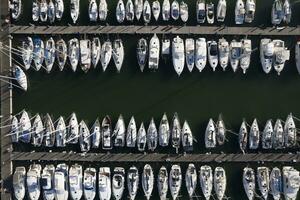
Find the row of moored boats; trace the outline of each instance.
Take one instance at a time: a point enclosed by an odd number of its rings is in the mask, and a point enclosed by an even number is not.
[[[20,117],[18,120],[17,116],[13,116],[11,122],[11,136],[12,142],[17,143],[17,142],[30,143],[34,146],[57,147],[64,147],[68,144],[79,144],[81,151],[86,152],[94,148],[101,148],[100,143],[103,150],[110,150],[114,147],[121,147],[136,148],[141,152],[146,150],[153,151],[159,146],[164,147],[173,146],[177,151],[181,146],[185,152],[189,152],[193,151],[193,134],[187,121],[184,121],[182,126],[176,112],[170,125],[166,114],[164,114],[158,127],[157,127],[153,118],[151,120],[147,130],[143,122],[142,122],[139,128],[133,115],[128,124],[127,129],[124,118],[120,115],[113,130],[111,118],[109,116],[105,116],[101,124],[98,118],[90,129],[84,120],[78,122],[75,112],[70,117],[67,126],[63,117],[60,117],[54,122],[48,113],[42,118],[38,113],[31,119],[25,110],[20,113]]]
[[[133,166],[128,169],[126,175],[124,167],[115,167],[112,173],[109,167],[100,167],[98,171],[94,168],[86,168],[83,172],[83,168],[80,164],[75,164],[70,167],[64,163],[58,164],[56,168],[52,165],[47,165],[42,169],[40,164],[31,164],[27,173],[25,167],[17,167],[13,176],[14,197],[18,200],[23,200],[25,196],[25,190],[27,189],[28,195],[30,200],[37,200],[41,196],[47,200],[67,200],[69,196],[74,200],[78,200],[83,197],[87,200],[91,200],[95,199],[97,191],[100,200],[108,200],[113,198],[117,200],[124,199],[126,184],[127,182],[127,191],[130,200],[136,199],[137,193],[140,187],[142,187],[146,199],[150,199],[152,195],[154,187],[157,187],[160,199],[167,200],[168,191],[170,191],[173,200],[179,199],[181,191],[182,183],[185,179],[185,186],[190,198],[197,196],[195,192],[198,185],[197,169],[194,164],[189,164],[184,177],[180,165],[172,165],[169,173],[165,166],[161,167],[157,175],[157,181],[152,168],[149,164],[145,165],[140,176],[138,167]],[[212,190],[214,189],[217,199],[221,200],[225,197],[226,185],[226,175],[225,170],[221,167],[216,167],[213,174],[213,169],[209,166],[205,165],[200,167],[199,176],[199,185],[206,200],[210,199],[212,195]]]

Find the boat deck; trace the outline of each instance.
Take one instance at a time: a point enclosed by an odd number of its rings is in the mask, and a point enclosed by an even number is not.
[[[300,26],[294,27],[283,27],[279,29],[275,27],[237,27],[215,26],[136,26],[132,25],[106,26],[33,26],[12,26],[10,29],[11,34],[58,34],[62,35],[75,34],[155,34],[153,33],[160,34],[193,34],[216,35],[250,35],[257,36],[295,36],[300,35]]]

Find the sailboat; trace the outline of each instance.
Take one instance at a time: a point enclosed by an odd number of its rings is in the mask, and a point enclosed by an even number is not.
[[[167,199],[166,195],[167,197],[168,187],[168,172],[166,168],[167,167],[162,166],[159,171],[157,181],[158,191],[160,198],[160,200],[165,200]]]
[[[246,23],[252,23],[252,20],[253,22],[255,16],[256,6],[255,0],[246,0],[245,13],[245,19],[244,19]]]
[[[121,69],[123,64],[125,54],[124,52],[124,48],[123,43],[121,39],[118,39],[114,40],[113,44],[112,55],[114,62],[118,72],[120,72]]]
[[[152,11],[154,19],[157,21],[159,17],[161,10],[160,2],[157,0],[156,0],[152,2]]]
[[[175,113],[173,117],[171,129],[171,135],[172,147],[176,149],[176,153],[177,153],[179,148],[180,148],[181,138],[181,127],[179,118],[177,113]]]
[[[248,167],[245,167],[243,170],[243,184],[245,192],[248,198],[248,200],[253,200],[256,195],[255,188],[256,187],[255,180],[255,174],[253,169]]]
[[[102,149],[105,150],[111,150],[113,148],[112,137],[112,123],[110,118],[107,114],[107,116],[105,116],[102,122],[101,127],[102,146]]]
[[[240,66],[243,71],[244,75],[245,74],[247,69],[249,68],[251,60],[252,47],[252,43],[250,39],[243,39],[241,40],[242,46],[241,51]]]
[[[143,72],[144,69],[146,64],[148,53],[148,45],[146,39],[142,38],[140,39],[139,40],[137,46],[137,56],[138,64],[142,72]]]
[[[284,16],[284,12],[282,2],[281,0],[274,0],[272,7],[271,16],[271,21],[273,25],[279,25],[282,21]]]
[[[138,21],[139,21],[142,15],[143,11],[143,0],[135,0],[134,4],[135,12],[135,16]]]
[[[97,187],[96,184],[96,178],[97,174],[96,173],[96,169],[94,168],[89,168],[91,167],[84,169],[83,182],[83,195],[86,200],[93,200],[95,198],[96,194]]]
[[[292,12],[291,4],[290,4],[289,0],[285,0],[283,6],[283,16],[284,14],[283,18],[283,22],[286,22],[284,23],[289,24],[291,20]]]
[[[213,119],[209,119],[208,125],[207,125],[205,133],[205,147],[208,148],[215,148],[216,146],[216,130],[215,125]]]
[[[230,54],[229,58],[231,66],[233,70],[233,72],[237,72],[236,71],[238,68],[240,60],[241,54],[242,43],[240,42],[235,41],[237,40],[232,40],[232,42],[230,44]]]
[[[84,121],[82,120],[79,124],[79,143],[81,151],[82,152],[88,152],[90,150],[91,144],[91,140],[90,131],[88,127]]]
[[[204,38],[198,38],[196,41],[196,47],[195,64],[196,66],[200,72],[203,70],[206,65],[207,61],[207,46],[206,39]]]
[[[160,42],[156,34],[153,34],[155,35],[151,38],[149,48],[149,56],[148,65],[149,69],[153,69],[154,70],[158,69],[159,64],[160,48]]]
[[[146,199],[149,200],[151,196],[153,190],[154,182],[154,176],[152,168],[149,164],[146,164],[144,167],[142,175],[142,186]]]
[[[64,117],[59,117],[56,127],[55,132],[56,130],[55,134],[56,140],[56,147],[65,147],[66,145],[66,133],[67,131],[64,119],[62,118]]]
[[[202,191],[203,194],[206,200],[208,200],[210,199],[213,185],[213,177],[212,170],[210,166],[205,165],[200,167],[200,183]]]
[[[216,167],[215,169],[214,176],[214,189],[217,196],[218,200],[222,200],[225,194],[226,188],[226,174],[224,168],[220,167]]]
[[[235,10],[235,24],[239,25],[244,23],[245,17],[245,5],[243,0],[238,0],[236,1]]]
[[[42,172],[41,179],[41,186],[43,190],[43,196],[45,200],[53,200],[55,198],[54,181],[54,177],[55,169],[54,165],[50,164],[45,166]]]
[[[289,114],[285,122],[284,129],[284,135],[285,147],[290,148],[295,146],[297,142],[297,131],[294,120],[292,114]]]
[[[12,184],[13,188],[13,196],[18,200],[23,200],[25,196],[26,190],[25,185],[26,171],[25,167],[21,166],[18,167],[17,166],[13,175],[13,180]]]
[[[209,63],[213,70],[214,71],[218,64],[218,45],[216,41],[212,40],[213,41],[207,41],[208,55],[208,57]]]
[[[272,140],[272,147],[275,149],[280,149],[284,148],[284,129],[282,123],[280,119],[277,119],[274,126],[274,130]]]
[[[185,41],[185,47],[186,63],[189,71],[192,72],[193,69],[195,64],[195,42],[193,38],[187,38]]]
[[[260,44],[260,59],[263,69],[264,72],[268,74],[271,71],[273,62],[274,50],[274,44],[271,39],[269,39],[263,38],[265,39],[261,39]]]
[[[171,194],[171,195],[174,200],[178,198],[180,190],[181,190],[182,181],[182,177],[181,168],[179,165],[172,165],[170,172],[169,179],[169,186]]]
[[[69,40],[68,45],[68,56],[71,66],[73,72],[75,72],[77,68],[79,62],[80,56],[80,49],[79,40],[76,38],[72,38],[74,39]]]
[[[257,170],[257,177],[258,187],[262,196],[263,199],[266,200],[268,199],[269,187],[270,189],[269,182],[269,168],[265,167],[258,167]]]
[[[177,35],[174,39],[173,37],[172,48],[172,57],[173,65],[175,70],[178,75],[179,77],[183,71],[185,63],[184,48],[184,44],[183,39],[178,36]]]
[[[153,118],[152,118],[149,125],[147,132],[147,145],[149,150],[154,151],[156,149],[158,141],[158,134],[156,126]]]
[[[216,140],[218,144],[219,145],[223,145],[225,143],[226,137],[226,129],[225,124],[223,120],[221,115],[220,114],[217,122],[216,125],[215,129],[216,127]]]
[[[185,23],[188,21],[189,15],[188,7],[187,3],[186,3],[183,1],[181,1],[180,6],[180,16],[181,20]]]
[[[206,19],[206,7],[205,0],[197,0],[196,4],[196,8],[197,22],[200,23],[204,23]]]
[[[110,168],[108,167],[100,167],[99,169],[98,180],[99,198],[101,200],[109,200],[111,197],[111,175]]]
[[[56,15],[55,17],[55,6],[53,2],[53,0],[49,0],[48,7],[48,14],[47,12],[48,19],[51,24],[54,23]]]
[[[35,66],[36,71],[39,71],[42,66],[42,65],[44,61],[44,42],[39,38],[34,38],[33,41],[34,46],[33,51],[33,58]]]
[[[279,168],[276,167],[272,169],[270,176],[270,192],[272,195],[274,200],[280,200],[281,196],[282,188],[282,177],[281,172]]]
[[[119,0],[117,4],[116,11],[116,16],[118,23],[122,23],[125,19],[126,13],[125,9],[125,5],[123,1],[124,0]]]
[[[193,197],[196,189],[197,183],[197,173],[196,168],[194,164],[189,164],[187,170],[186,169],[185,180],[186,186],[189,197],[191,200]]]
[[[77,118],[75,113],[72,113],[70,118],[68,127],[67,136],[67,143],[72,144],[76,144],[78,143],[79,131],[79,126]]]
[[[29,199],[32,200],[38,200],[40,196],[41,190],[40,186],[41,170],[41,165],[39,164],[31,164],[27,173],[26,182],[27,190]]]
[[[69,189],[71,198],[75,200],[80,200],[82,196],[83,192],[82,177],[83,170],[81,165],[77,164],[75,164],[71,166],[69,170]]]
[[[31,37],[25,37],[27,38],[22,41],[22,49],[21,47],[22,54],[22,58],[24,66],[24,67],[27,71],[31,66],[31,64],[33,59],[33,55],[34,45],[33,41]]]
[[[151,19],[151,8],[150,4],[148,0],[146,0],[144,1],[143,12],[143,17],[144,21],[146,24],[150,23]]]
[[[63,71],[67,58],[67,47],[65,41],[62,39],[61,39],[56,42],[56,54],[59,67],[60,71]]]
[[[64,4],[63,0],[56,0],[55,3],[55,13],[56,19],[60,21],[62,18],[64,11]]]
[[[90,0],[89,5],[89,18],[91,22],[96,22],[98,18],[98,6],[96,0]]]
[[[108,6],[106,0],[100,0],[99,7],[99,20],[102,21],[106,21],[108,13]]]
[[[145,149],[147,142],[147,135],[143,122],[142,122],[138,131],[137,136],[137,146],[139,151],[141,152],[145,151]]]
[[[262,136],[262,148],[265,149],[271,149],[272,147],[272,142],[273,130],[272,121],[270,120],[268,120],[263,131]]]
[[[101,48],[101,52],[100,57],[101,62],[103,71],[105,72],[110,62],[112,55],[112,42],[111,44],[110,40],[106,40],[108,41],[105,41]]]
[[[96,68],[100,59],[101,47],[101,43],[99,38],[98,37],[94,37],[96,38],[93,38],[92,42],[91,55],[92,65],[93,63],[94,68]]]
[[[244,154],[247,147],[248,136],[248,132],[246,124],[246,122],[244,119],[240,127],[239,134],[239,145],[240,149],[243,153]]]
[[[78,18],[80,14],[80,0],[71,0],[70,5],[70,12],[73,23],[75,24],[78,19]]]
[[[14,0],[10,1],[9,7],[12,18],[12,19],[17,20],[18,20],[22,12],[22,1],[20,0]]]
[[[32,3],[32,19],[35,23],[36,22],[39,20],[40,13],[40,10],[37,0],[33,0]]]
[[[210,3],[206,4],[206,16],[208,24],[213,24],[215,19],[215,12],[214,14],[215,10],[214,5],[211,1]]]
[[[19,142],[19,122],[16,116],[12,116],[11,119],[11,128],[10,132],[11,136],[11,141],[12,143],[16,143]]]
[[[47,113],[44,119],[44,123],[45,129],[43,140],[45,141],[43,142],[46,147],[53,147],[55,143],[55,130],[53,122],[49,114]]]
[[[124,120],[122,115],[120,115],[116,124],[113,132],[113,136],[115,136],[114,145],[114,146],[119,147],[124,147],[125,145],[125,141],[126,129]]]
[[[132,116],[129,122],[127,129],[126,141],[126,145],[127,147],[131,147],[132,148],[136,146],[137,134],[137,130],[136,123],[134,117],[135,116]]]
[[[44,133],[44,128],[41,118],[39,114],[36,114],[36,116],[32,125],[32,142],[33,146],[38,147],[42,145]]]
[[[16,80],[20,86],[24,91],[27,91],[28,85],[27,77],[23,70],[17,65],[14,65],[13,70],[13,75]]]
[[[91,64],[91,41],[87,39],[85,40],[80,40],[80,54],[81,68],[86,74],[87,72],[90,68]]]
[[[134,11],[134,5],[132,1],[133,0],[127,0],[126,6],[125,9],[126,16],[126,20],[132,22],[134,19],[135,14]]]
[[[138,188],[139,182],[139,174],[138,169],[134,166],[130,167],[130,168],[127,173],[127,189],[129,194],[129,198],[130,200],[134,200],[136,196]]]
[[[116,200],[120,200],[122,198],[125,186],[125,169],[121,167],[118,167],[114,168],[114,173],[112,179],[112,191],[113,195]]]
[[[53,66],[55,61],[56,51],[55,42],[51,36],[46,42],[45,50],[44,54],[45,58],[46,72],[49,73],[51,72]]]
[[[189,125],[187,121],[184,121],[184,123],[182,129],[182,134],[181,132],[182,138],[182,145],[185,152],[192,152],[193,150],[193,140],[194,140],[192,132]]]
[[[170,15],[171,7],[170,0],[164,0],[162,6],[162,17],[163,21],[168,21],[170,19]]]
[[[19,141],[26,143],[30,143],[31,135],[31,124],[30,119],[27,112],[24,110],[23,109],[21,116],[19,120]]]
[[[255,118],[252,123],[249,133],[249,148],[252,149],[257,149],[259,147],[260,137],[260,132],[259,127],[257,121],[257,119]]]
[[[159,145],[163,147],[165,147],[169,145],[170,135],[170,128],[168,119],[166,114],[165,112],[160,122],[159,129]]]
[[[41,0],[39,3],[39,15],[41,22],[46,22],[47,20],[48,7],[47,2],[46,0]]]
[[[227,4],[226,0],[219,0],[218,3],[217,7],[216,16],[218,22],[224,22],[226,17]]]
[[[178,20],[180,15],[180,8],[179,4],[177,0],[173,0],[172,4],[171,5],[171,16],[173,20]]]
[[[91,130],[91,138],[92,148],[99,148],[100,144],[101,136],[101,126],[98,118],[97,118],[94,123]]]

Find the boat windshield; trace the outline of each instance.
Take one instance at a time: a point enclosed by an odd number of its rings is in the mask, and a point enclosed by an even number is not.
[[[214,45],[211,45],[210,50],[210,54],[213,56],[217,56],[218,52],[218,49],[216,44],[212,44]]]

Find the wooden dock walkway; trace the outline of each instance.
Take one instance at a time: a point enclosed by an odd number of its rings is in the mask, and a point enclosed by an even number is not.
[[[67,34],[132,34],[174,34],[178,35],[183,34],[192,34],[196,35],[200,34],[209,35],[230,35],[269,36],[296,36],[300,35],[300,27],[285,27],[281,29],[277,29],[274,27],[261,28],[259,27],[234,27],[212,26],[147,26],[121,25],[119,26],[12,26],[10,29],[11,34]]]
[[[234,163],[265,162],[294,163],[300,163],[300,154],[279,154],[271,153],[249,154],[184,154],[164,154],[154,153],[142,154],[120,153],[88,153],[84,154],[78,153],[73,153],[65,152],[67,153],[57,152],[13,152],[10,158],[14,161],[29,161],[27,160],[36,161],[54,161],[66,162],[70,161],[79,162],[116,162],[120,163],[133,162],[145,162],[150,163],[161,162],[184,163],[208,163],[212,162],[221,163],[227,162]]]

